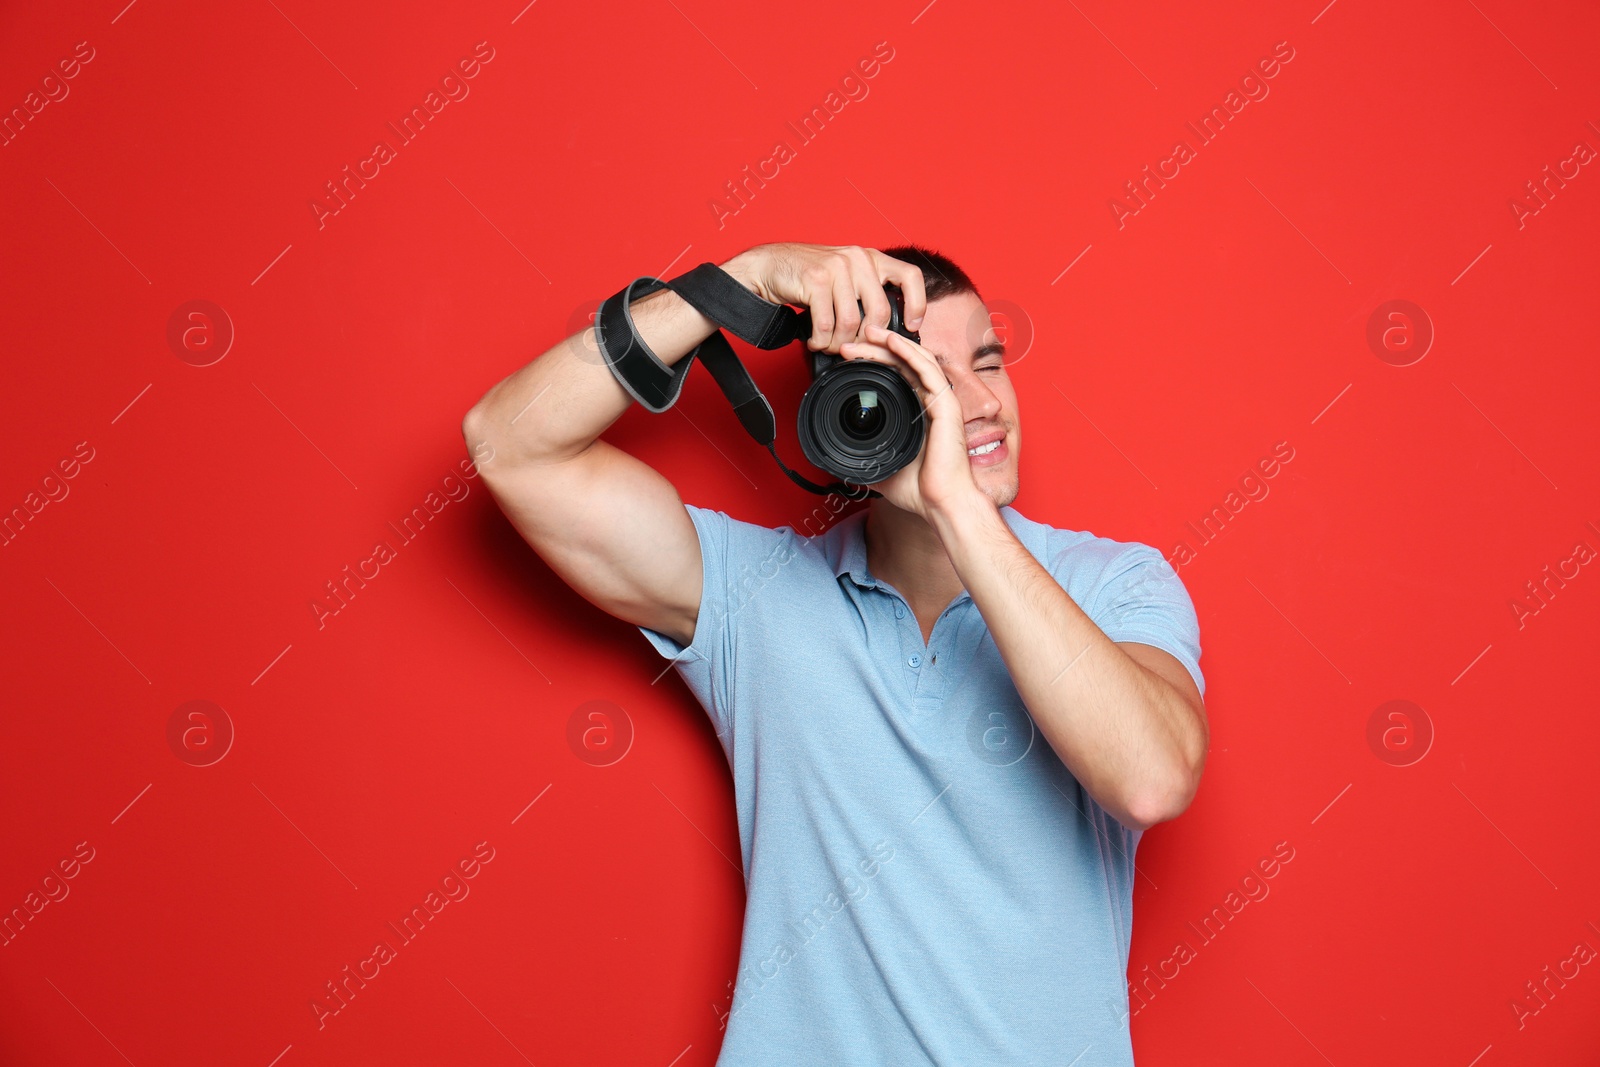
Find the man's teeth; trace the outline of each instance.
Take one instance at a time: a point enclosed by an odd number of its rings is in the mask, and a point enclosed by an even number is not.
[[[1002,441],[998,439],[981,446],[968,450],[968,456],[974,456],[988,454],[996,449]]]

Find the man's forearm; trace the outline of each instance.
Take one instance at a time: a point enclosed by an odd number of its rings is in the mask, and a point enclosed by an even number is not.
[[[1176,688],[1119,649],[1017,539],[991,501],[980,495],[930,518],[957,573],[985,621],[1021,698],[1053,749],[1088,792],[1124,825],[1145,826],[1182,809],[1192,795],[1204,754],[1204,742],[1194,710]]]
[[[633,400],[617,381],[597,349],[592,326],[558,344],[491,388],[466,416],[464,430],[474,448],[485,441],[493,447],[497,461],[560,461],[582,452],[628,409]],[[663,289],[635,301],[629,306],[636,330],[654,354],[667,366],[674,366],[717,328],[716,324],[671,290]]]

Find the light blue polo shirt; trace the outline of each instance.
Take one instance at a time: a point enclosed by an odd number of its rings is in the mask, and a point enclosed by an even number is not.
[[[1126,980],[1137,833],[1124,828],[1082,788],[1032,722],[977,607],[964,591],[943,611],[926,643],[904,597],[867,570],[862,508],[814,535],[739,521],[722,512],[685,504],[699,537],[705,571],[699,620],[689,647],[647,627],[640,630],[674,666],[709,715],[732,769],[747,895],[739,968],[718,1067],[886,1065],[1132,1065]],[[1046,526],[1005,507],[1001,514],[1018,539],[1112,640],[1151,643],[1177,656],[1203,691],[1197,616],[1180,579],[1154,547]]]

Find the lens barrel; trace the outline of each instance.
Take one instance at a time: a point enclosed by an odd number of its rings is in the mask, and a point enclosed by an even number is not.
[[[841,481],[864,486],[882,480],[910,463],[923,448],[926,419],[913,388],[897,370],[876,361],[840,358],[819,372],[801,400],[798,419],[798,433],[803,451],[808,461]]]

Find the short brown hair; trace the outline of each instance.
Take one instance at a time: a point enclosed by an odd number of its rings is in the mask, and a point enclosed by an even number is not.
[[[879,250],[889,257],[918,266],[923,274],[926,301],[930,303],[943,297],[969,292],[982,299],[981,294],[973,281],[958,265],[937,251],[913,244],[907,244]]]

